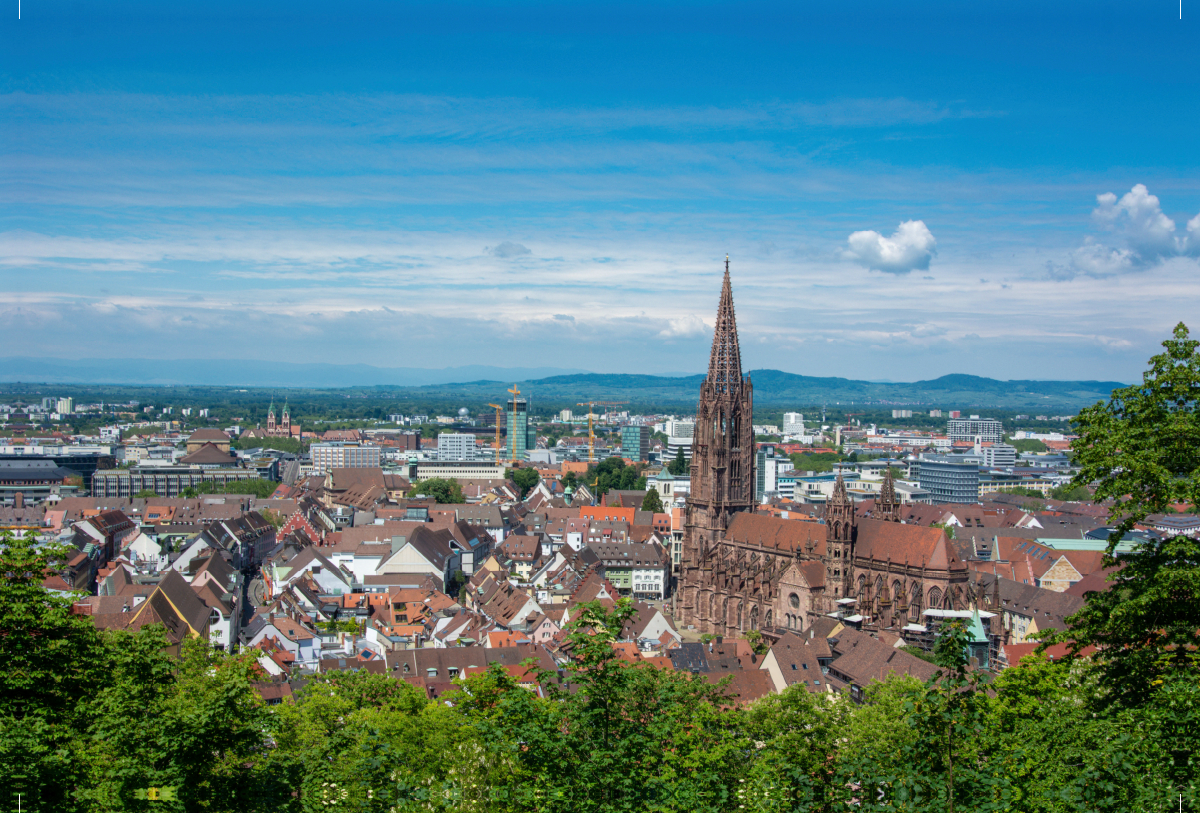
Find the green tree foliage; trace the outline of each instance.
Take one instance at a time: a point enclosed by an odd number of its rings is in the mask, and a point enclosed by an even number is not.
[[[520,498],[523,500],[530,490],[536,486],[540,479],[540,476],[535,468],[531,467],[522,467],[518,468],[511,468],[506,470],[506,477],[514,482],[520,490]]]
[[[132,496],[135,498],[146,499],[155,498],[159,496],[153,489],[142,489]]]
[[[208,494],[227,494],[252,496],[262,499],[270,497],[278,487],[279,483],[271,480],[256,478],[247,478],[220,483],[214,480],[204,480],[194,490],[197,495]]]
[[[231,441],[231,448],[240,450],[259,449],[270,449],[298,454],[302,454],[307,450],[308,444],[298,439],[283,437],[261,437],[259,438],[239,438]]]
[[[1088,501],[1094,498],[1092,493],[1085,485],[1072,483],[1064,485],[1057,486],[1051,490],[1050,498],[1063,501],[1076,502]]]
[[[435,498],[436,503],[445,504],[462,504],[466,502],[462,489],[457,480],[441,478],[430,478],[414,483],[411,491],[409,492],[410,496],[422,496]]]
[[[649,488],[646,493],[641,506],[641,510],[657,513],[663,513],[665,509],[662,502],[661,497],[657,489]]]
[[[1116,542],[1150,513],[1161,512],[1177,501],[1195,504],[1200,498],[1200,341],[1192,340],[1182,322],[1164,344],[1165,352],[1153,357],[1141,384],[1114,391],[1112,398],[1081,411],[1074,424],[1079,437],[1072,444],[1080,469],[1075,485],[1094,485],[1096,500],[1112,500],[1110,515],[1117,526],[1110,538],[1105,565],[1122,565],[1109,578],[1113,586],[1107,591],[1091,594],[1085,607],[1068,620],[1069,628],[1048,639],[1069,642],[1074,653],[1087,646],[1099,647],[1094,657],[1104,673],[1104,684],[1112,701],[1135,706],[1145,703],[1164,681],[1183,681],[1194,687],[1200,671],[1200,565],[1200,541],[1182,535],[1137,544],[1133,553],[1114,558]]]
[[[677,477],[685,475],[688,471],[688,463],[684,456],[682,448],[679,448],[675,457],[668,465],[668,470],[670,474]]]
[[[611,490],[641,490],[646,488],[646,478],[640,474],[639,466],[633,465],[627,465],[621,457],[611,457],[593,466],[589,466],[586,481],[590,484],[594,484],[593,493],[598,498]]]
[[[1048,451],[1048,447],[1041,441],[1031,438],[1019,439],[1007,438],[1005,442],[1014,447],[1018,453],[1043,452]]]

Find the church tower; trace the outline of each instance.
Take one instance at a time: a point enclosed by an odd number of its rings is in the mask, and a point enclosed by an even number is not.
[[[708,613],[701,595],[710,566],[709,555],[723,536],[734,514],[755,509],[755,454],[752,421],[753,391],[750,379],[742,375],[740,351],[727,257],[724,279],[717,312],[707,377],[701,385],[695,423],[690,472],[691,489],[687,502],[681,567],[680,616],[684,623],[703,621]]]
[[[291,426],[289,410],[287,401],[285,397],[285,405],[282,412],[282,433],[285,435],[290,436],[290,426]]]
[[[896,496],[891,466],[886,469],[880,495],[875,501],[875,506],[871,517],[880,521],[901,522],[900,506]]]
[[[830,596],[832,601],[849,596],[853,590],[853,541],[855,510],[846,488],[842,475],[839,471],[833,492],[826,504],[826,553],[824,558],[826,587],[826,595]],[[835,609],[831,605],[827,611]]]
[[[268,434],[274,434],[276,427],[276,419],[273,401],[272,398],[269,409],[267,420],[267,430]]]

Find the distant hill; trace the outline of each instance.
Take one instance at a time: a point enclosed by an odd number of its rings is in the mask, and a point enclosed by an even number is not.
[[[1107,399],[1115,388],[1126,386],[1119,382],[1079,381],[1004,381],[962,374],[947,375],[933,380],[908,383],[880,383],[832,377],[810,377],[774,370],[750,371],[756,406],[814,405],[824,403],[941,407],[1051,408],[1074,409]],[[554,376],[520,382],[521,388],[535,400],[557,402],[593,400],[631,401],[631,405],[694,406],[703,375],[676,377],[590,373]],[[495,392],[495,383],[475,382],[424,387],[430,394],[479,398]]]
[[[136,359],[62,359],[0,358],[0,381],[57,384],[118,384],[138,386],[192,386],[329,389],[374,388],[378,394],[423,398],[467,399],[477,403],[496,402],[514,382],[538,404],[568,405],[588,400],[629,401],[634,406],[693,409],[704,375],[664,376],[625,374],[601,374],[558,368],[507,368],[478,365],[439,369],[387,368],[358,364],[349,365],[218,359],[158,360]],[[1004,381],[957,373],[918,382],[874,382],[834,377],[813,377],[766,369],[751,371],[757,407],[793,407],[829,404],[911,407],[986,407],[1019,409],[1072,410],[1108,398],[1112,390],[1125,385],[1118,382],[1080,381]]]

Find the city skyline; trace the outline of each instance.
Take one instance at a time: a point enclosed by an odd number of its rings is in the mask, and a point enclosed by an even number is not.
[[[477,364],[654,374],[703,371],[725,256],[730,255],[745,367],[866,380],[915,381],[964,372],[1000,379],[1134,380],[1175,323],[1200,310],[1200,175],[1191,142],[1196,54],[1187,47],[1194,23],[1161,9],[1069,3],[1048,11],[1032,3],[808,10],[768,4],[579,7],[363,4],[333,17],[317,4],[177,8],[125,2],[98,9],[43,2],[0,24],[10,48],[0,58],[0,101],[5,117],[0,241],[5,355],[62,358],[238,358],[432,368]]]

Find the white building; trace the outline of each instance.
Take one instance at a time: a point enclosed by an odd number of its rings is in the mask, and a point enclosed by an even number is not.
[[[784,435],[804,435],[803,413],[788,412],[783,415],[782,431]]]
[[[325,442],[311,444],[310,453],[314,473],[325,473],[331,469],[340,468],[374,468],[381,467],[381,447],[354,442]]]
[[[443,462],[447,461],[466,462],[475,461],[476,441],[476,435],[468,433],[440,433],[438,437],[438,460]]]

